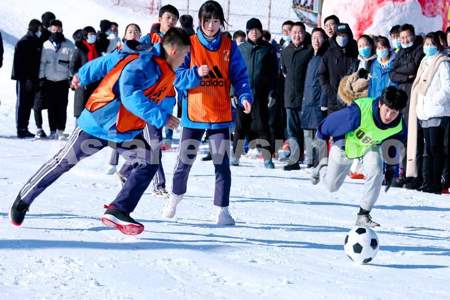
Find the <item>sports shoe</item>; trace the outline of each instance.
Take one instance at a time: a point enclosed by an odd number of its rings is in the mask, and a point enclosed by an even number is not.
[[[101,216],[101,220],[104,225],[114,228],[120,231],[124,234],[129,235],[137,235],[143,232],[144,228],[144,225],[138,222],[131,218],[129,214],[118,210],[110,206],[106,206],[107,208],[106,212]]]
[[[37,129],[37,131],[35,135],[35,138],[40,139],[46,139],[47,137],[47,136],[44,130],[42,129]]]
[[[9,219],[12,224],[16,226],[21,226],[22,223],[29,208],[29,204],[28,204],[24,201],[21,198],[19,194],[10,209],[9,214]]]
[[[211,161],[212,159],[211,152],[208,152],[207,155],[201,158],[202,161]]]
[[[300,170],[300,166],[299,163],[293,163],[291,164],[285,165],[283,168],[283,170],[288,171],[296,170]]]
[[[17,131],[17,137],[21,139],[28,138],[34,138],[35,136],[35,135],[31,133],[28,129],[22,130],[22,129]]]
[[[57,139],[60,140],[67,140],[69,135],[63,132],[65,131],[61,130],[57,130],[56,135],[57,135]]]
[[[162,216],[166,218],[172,218],[175,216],[176,212],[176,208],[179,203],[183,198],[183,195],[178,195],[171,193],[168,200],[163,208],[162,212]]]
[[[112,175],[117,172],[117,166],[113,165],[110,165],[108,169],[106,170],[106,174],[108,175]]]
[[[239,159],[238,159],[233,155],[232,154],[230,162],[231,166],[239,166]]]
[[[235,225],[235,221],[234,219],[229,212],[228,207],[219,207],[219,211],[217,215],[216,222],[218,225],[229,226]]]
[[[271,159],[269,160],[264,161],[264,167],[268,169],[275,169],[275,167],[273,162]]]
[[[167,190],[163,187],[155,187],[152,194],[156,196],[163,197],[169,198],[169,194]]]
[[[356,226],[373,227],[379,227],[380,225],[380,224],[372,220],[370,214],[358,214],[357,217],[355,224]]]
[[[50,139],[54,140],[58,139],[58,135],[57,135],[56,131],[51,131],[49,135],[48,134],[48,139]]]

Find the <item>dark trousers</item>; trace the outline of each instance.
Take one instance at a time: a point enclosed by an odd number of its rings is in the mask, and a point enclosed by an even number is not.
[[[210,149],[215,170],[215,180],[214,205],[221,207],[229,207],[229,201],[231,182],[231,174],[229,164],[229,152],[230,148],[229,131],[228,127],[223,129],[208,130]],[[179,153],[173,176],[172,193],[178,195],[182,195],[186,193],[189,174],[198,152],[202,137],[205,131],[204,129],[194,129],[185,127],[182,131]]]
[[[143,132],[144,137],[147,142],[151,147],[152,154],[153,164],[158,164],[158,168],[153,181],[153,185],[155,189],[162,188],[166,188],[166,182],[164,170],[161,159],[162,159],[162,152],[160,146],[162,139],[162,128],[160,129],[156,128],[155,126],[147,125]],[[126,161],[120,169],[119,173],[126,178],[130,176],[133,166],[132,162]]]
[[[17,80],[16,85],[17,102],[16,105],[16,125],[17,131],[28,131],[29,120],[34,103],[34,100],[36,96],[38,84],[38,80]]]
[[[274,146],[271,141],[269,129],[265,130],[256,131],[252,129],[252,118],[251,114],[245,114],[240,108],[237,110],[238,114],[236,125],[233,137],[233,148],[234,154],[236,159],[239,159],[243,152],[244,143],[244,139],[247,138],[250,148],[255,148],[262,150],[262,154],[265,161],[270,160],[272,156]]]
[[[50,131],[60,130],[64,131],[65,129],[67,117],[68,95],[69,89],[69,81],[67,80],[52,82],[54,81],[47,81],[45,85],[48,109],[49,123]]]
[[[425,141],[425,154],[423,158],[427,176],[424,177],[424,184],[435,188],[440,191],[441,187],[441,183],[442,173],[444,166],[445,159],[444,154],[444,142],[445,128],[447,124],[447,118],[442,118],[440,126],[427,128],[423,128],[423,130]]]
[[[288,164],[294,164],[299,163],[300,160],[303,160],[304,154],[304,135],[303,130],[301,126],[301,120],[300,118],[301,112],[300,108],[286,108],[287,122],[287,134],[289,145],[290,150],[290,154]]]
[[[110,146],[116,148],[121,155],[132,162],[133,168],[126,182],[119,193],[111,204],[116,209],[129,213],[133,211],[137,205],[142,195],[148,186],[157,169],[157,165],[151,163],[151,153],[150,145],[146,142],[141,134],[130,142],[114,143],[95,137],[85,132],[79,128],[76,128],[69,138],[65,146],[51,159],[42,166],[27,182],[20,192],[20,196],[26,203],[31,204],[35,198],[62,175],[68,171],[81,160],[96,153],[105,147]]]

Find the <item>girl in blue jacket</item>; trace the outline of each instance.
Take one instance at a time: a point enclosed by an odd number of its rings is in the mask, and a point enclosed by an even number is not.
[[[200,7],[198,15],[200,27],[195,35],[191,36],[191,52],[185,59],[184,64],[176,70],[177,75],[174,85],[181,92],[182,104],[182,124],[183,128],[178,159],[173,176],[172,193],[163,210],[163,216],[170,218],[175,217],[176,207],[186,192],[189,173],[196,156],[203,134],[208,131],[210,147],[214,165],[216,179],[214,197],[214,205],[218,207],[217,224],[224,225],[232,225],[236,223],[228,211],[231,181],[231,174],[229,164],[230,137],[230,129],[234,124],[234,117],[229,92],[232,84],[238,99],[238,105],[242,106],[245,113],[250,113],[253,98],[250,89],[246,67],[236,44],[220,31],[225,22],[223,10],[219,3],[215,1],[207,1]]]

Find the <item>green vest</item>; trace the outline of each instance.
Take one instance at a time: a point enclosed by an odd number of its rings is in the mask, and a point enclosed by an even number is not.
[[[360,126],[353,131],[349,132],[345,135],[345,151],[347,158],[351,159],[363,157],[372,146],[379,144],[386,139],[402,131],[403,126],[401,121],[397,126],[386,129],[381,129],[377,127],[373,118],[373,103],[374,99],[370,98],[362,98],[354,101],[354,103],[359,107],[361,114]]]

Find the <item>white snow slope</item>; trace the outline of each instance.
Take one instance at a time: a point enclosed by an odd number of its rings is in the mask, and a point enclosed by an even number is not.
[[[159,215],[164,201],[146,192],[133,215],[147,228],[140,236],[130,237],[105,227],[99,221],[104,205],[111,201],[119,190],[119,182],[112,176],[104,175],[109,155],[108,150],[81,162],[38,197],[32,206],[22,227],[16,228],[9,224],[7,213],[19,190],[32,174],[64,144],[58,141],[23,141],[10,137],[15,135],[14,114],[15,96],[14,83],[10,79],[12,48],[7,42],[4,66],[0,74],[0,299],[278,299],[450,299],[450,236],[450,196],[438,196],[392,188],[388,193],[382,193],[372,216],[383,225],[377,231],[382,248],[372,264],[361,266],[353,263],[344,255],[343,242],[354,221],[363,187],[360,181],[347,181],[338,193],[328,193],[320,186],[311,186],[307,171],[284,172],[277,161],[275,170],[265,170],[260,161],[244,158],[240,167],[232,167],[231,211],[237,220],[236,227],[216,227],[212,220],[213,206],[212,201],[214,177],[211,163],[198,160],[193,167],[185,200],[180,204],[176,220],[166,220]],[[106,17],[120,21],[122,28],[127,21],[145,22],[145,18],[122,8],[112,9],[108,1],[24,1],[2,0],[0,4],[0,27],[3,33],[19,38],[29,18],[51,9],[67,24],[66,31],[71,33],[77,23],[97,25],[99,18]],[[163,160],[170,187],[176,152],[165,152]],[[69,118],[69,131],[74,127],[73,118]]]

